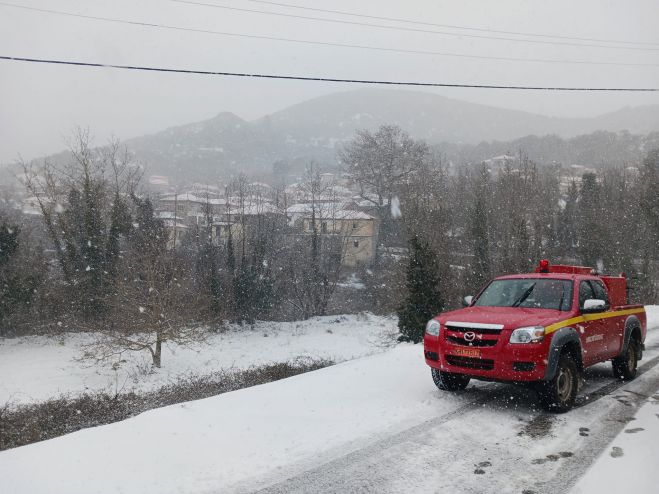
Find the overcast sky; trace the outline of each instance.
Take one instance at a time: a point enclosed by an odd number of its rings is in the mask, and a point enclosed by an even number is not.
[[[335,23],[186,4],[165,0],[128,1],[72,0],[13,0],[14,4],[120,19],[232,33],[469,55],[655,64],[651,67],[522,62],[397,53],[264,40],[144,27],[28,11],[0,4],[0,55],[209,70],[331,77],[503,85],[659,87],[659,3],[655,0],[586,1],[474,0],[368,0],[362,1],[272,0],[281,3],[484,29],[651,43],[656,45],[626,45],[645,50],[518,42]],[[356,87],[347,84],[259,80],[54,66],[0,60],[0,162],[12,161],[21,156],[28,159],[65,148],[65,140],[75,126],[89,126],[99,145],[112,135],[124,139],[207,118],[228,110],[246,119],[254,119],[305,99]],[[659,103],[659,93],[545,93],[502,90],[435,89],[430,91],[453,98],[556,116],[591,116],[629,106]],[[400,23],[291,8],[249,0],[197,0],[223,6],[425,30],[503,37],[519,36]],[[527,37],[536,40],[605,45],[610,43]]]

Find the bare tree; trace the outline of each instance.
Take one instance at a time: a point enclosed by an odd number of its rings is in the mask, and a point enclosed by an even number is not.
[[[286,268],[289,295],[288,300],[299,312],[304,319],[318,315],[325,315],[330,300],[335,291],[339,279],[348,241],[348,233],[340,206],[332,196],[332,184],[323,183],[319,171],[312,164],[308,167],[303,187],[308,198],[309,216],[304,224],[309,228],[302,234],[293,235],[288,248]]]
[[[411,176],[425,166],[430,158],[428,146],[424,141],[416,141],[396,126],[386,125],[380,127],[374,134],[366,130],[358,131],[354,139],[338,152],[339,158],[345,170],[359,187],[361,197],[372,204],[381,220],[381,232],[384,242],[388,241],[394,233],[394,227],[391,215],[391,207],[395,197],[399,196],[401,186],[407,182]]]
[[[101,336],[87,348],[86,357],[98,360],[105,360],[121,355],[127,351],[149,351],[154,367],[160,367],[162,362],[162,346],[169,341],[184,346],[205,340],[205,332],[200,329],[200,322],[208,318],[210,305],[207,297],[196,290],[191,268],[182,255],[165,250],[166,235],[161,221],[154,218],[150,201],[134,198],[138,205],[136,226],[130,236],[130,249],[126,261],[122,266],[122,275],[116,282],[114,295],[111,299],[112,316],[105,322],[96,325]]]

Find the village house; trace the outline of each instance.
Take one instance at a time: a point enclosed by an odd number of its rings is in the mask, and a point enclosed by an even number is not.
[[[158,201],[157,206],[157,211],[176,213],[176,218],[183,223],[189,226],[200,225],[205,225],[208,213],[214,217],[224,214],[227,210],[227,204],[226,199],[200,196],[190,193],[184,193],[180,194],[170,194],[161,196]]]
[[[379,219],[361,211],[346,209],[336,209],[318,215],[308,212],[302,215],[300,224],[303,234],[307,235],[313,233],[315,224],[316,231],[321,235],[332,236],[340,238],[342,246],[342,265],[352,267],[371,264],[375,260],[379,229]]]

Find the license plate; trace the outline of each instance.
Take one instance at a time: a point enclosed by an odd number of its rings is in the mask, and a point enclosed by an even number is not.
[[[481,350],[474,348],[451,348],[451,354],[458,356],[477,358],[481,358]]]

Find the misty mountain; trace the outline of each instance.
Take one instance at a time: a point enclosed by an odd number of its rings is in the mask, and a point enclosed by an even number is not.
[[[274,161],[286,161],[295,169],[300,169],[311,160],[330,164],[335,162],[337,145],[351,138],[358,129],[374,129],[383,124],[397,124],[415,138],[427,140],[431,144],[444,143],[448,155],[459,157],[473,155],[477,160],[505,151],[515,151],[533,143],[545,148],[536,152],[550,160],[562,160],[564,155],[574,162],[583,161],[592,162],[592,153],[575,159],[572,154],[551,155],[557,150],[554,141],[600,130],[615,132],[624,130],[634,134],[644,134],[659,130],[659,105],[623,109],[593,118],[555,118],[519,111],[499,108],[455,100],[428,93],[396,90],[367,89],[337,93],[308,100],[253,121],[246,121],[231,113],[224,112],[209,120],[171,128],[155,134],[127,140],[126,144],[136,157],[148,165],[148,174],[160,174],[187,179],[213,179],[241,172],[271,171]],[[599,142],[617,141],[615,137],[601,136],[588,145],[597,146]],[[556,136],[545,140],[541,146],[533,136]],[[616,156],[626,154],[613,142]]]

